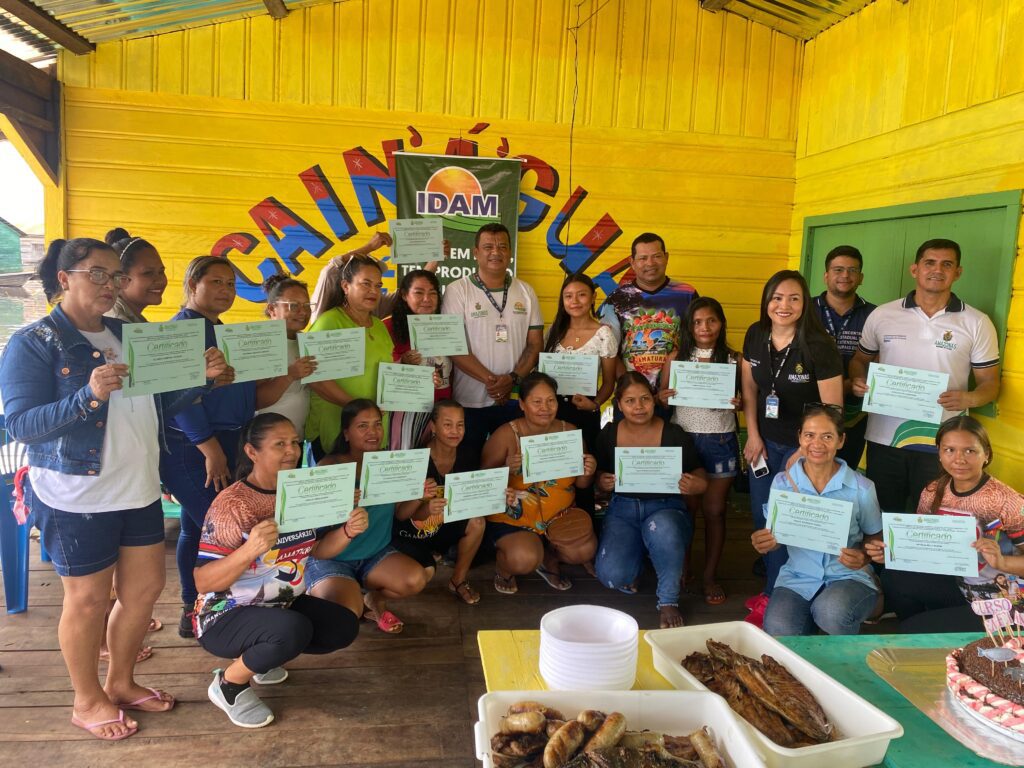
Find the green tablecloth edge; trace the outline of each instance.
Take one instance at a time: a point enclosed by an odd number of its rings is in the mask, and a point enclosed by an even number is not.
[[[978,756],[951,737],[866,665],[866,657],[875,648],[959,648],[986,635],[980,633],[948,633],[909,635],[867,635],[843,637],[811,636],[777,638],[785,645],[900,722],[904,729],[904,736],[890,743],[883,765],[887,768],[938,768],[942,766],[956,766],[960,768],[986,768],[1004,765]]]

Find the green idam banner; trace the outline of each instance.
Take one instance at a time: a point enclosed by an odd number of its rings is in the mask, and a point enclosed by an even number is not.
[[[445,238],[451,243],[451,256],[438,267],[437,276],[443,286],[476,271],[476,263],[472,253],[475,235],[480,227],[491,222],[502,222],[510,231],[512,253],[511,272],[515,274],[520,181],[522,162],[518,160],[409,153],[395,153],[397,193],[397,215],[400,219],[436,216],[442,218]],[[422,266],[411,264],[395,265],[399,279],[407,272]]]

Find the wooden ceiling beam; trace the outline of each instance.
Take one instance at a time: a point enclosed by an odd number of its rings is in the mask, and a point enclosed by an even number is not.
[[[701,0],[701,7],[705,10],[715,12],[724,9],[731,0]]]
[[[54,80],[52,76],[5,51],[0,50],[0,82],[5,82],[42,100],[47,100],[51,98]]]
[[[76,54],[85,54],[93,52],[96,48],[95,44],[79,34],[31,2],[24,0],[0,0],[0,8],[8,12],[49,39]]]
[[[284,18],[288,15],[289,11],[283,0],[263,0],[265,6],[269,14],[272,18],[280,20]]]

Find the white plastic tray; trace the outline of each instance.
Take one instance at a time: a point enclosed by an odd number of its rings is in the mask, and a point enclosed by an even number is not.
[[[647,631],[646,640],[651,645],[655,669],[676,687],[683,690],[707,691],[706,687],[681,666],[682,659],[696,651],[707,653],[706,640],[711,639],[727,644],[741,654],[758,659],[765,652],[782,664],[813,693],[842,738],[829,743],[793,749],[779,746],[741,719],[770,768],[858,768],[875,765],[882,762],[890,741],[903,735],[902,725],[755,626],[744,621]]]
[[[568,717],[574,717],[582,710],[595,709],[607,712],[617,711],[626,716],[628,730],[648,729],[683,737],[706,725],[729,768],[764,768],[765,763],[750,739],[746,728],[721,697],[710,693],[683,691],[501,691],[486,694],[478,700],[479,719],[474,728],[477,758],[483,762],[484,768],[492,768],[489,739],[501,730],[501,721],[511,704],[525,700],[537,701],[561,711]]]

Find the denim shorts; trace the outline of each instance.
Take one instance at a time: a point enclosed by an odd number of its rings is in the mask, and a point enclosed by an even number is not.
[[[42,543],[51,558],[56,572],[63,577],[75,577],[86,576],[103,570],[117,562],[120,547],[146,546],[161,543],[165,540],[163,511],[160,499],[143,508],[97,513],[73,513],[49,507],[33,494],[30,501],[36,527],[40,529]]]
[[[312,557],[307,561],[305,576],[307,589],[311,589],[326,579],[336,577],[346,578],[357,582],[361,587],[365,587],[365,581],[370,572],[382,561],[387,557],[398,552],[393,546],[387,545],[371,557],[359,560],[345,561],[340,561],[332,559],[320,559]]]
[[[704,468],[709,478],[732,478],[738,474],[737,466],[739,449],[737,433],[733,432],[725,433],[691,433],[696,448]]]

